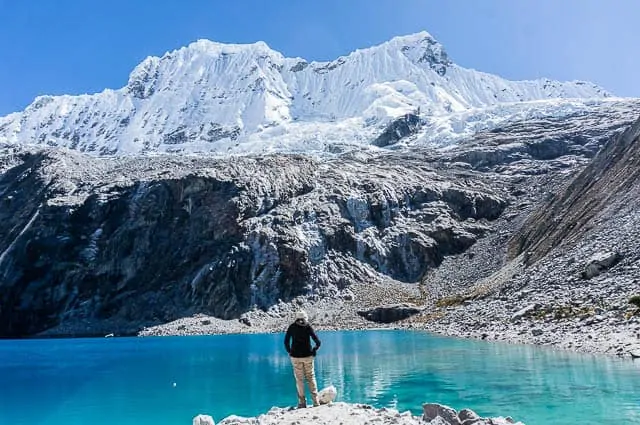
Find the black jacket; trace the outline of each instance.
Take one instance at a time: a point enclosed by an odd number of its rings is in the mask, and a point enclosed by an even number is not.
[[[284,342],[286,351],[290,354],[291,357],[300,358],[314,356],[316,351],[320,347],[321,342],[310,325],[304,322],[297,321],[290,325],[286,333],[285,340]],[[315,343],[315,348],[311,348],[311,338]]]

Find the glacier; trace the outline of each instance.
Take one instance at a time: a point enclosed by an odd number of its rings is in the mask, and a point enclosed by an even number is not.
[[[449,146],[479,131],[490,130],[510,121],[547,116],[559,117],[602,106],[617,105],[624,101],[594,84],[580,81],[560,82],[544,79],[529,81],[510,81],[497,76],[458,66],[450,59],[442,45],[425,31],[416,34],[394,38],[377,46],[358,50],[330,62],[310,62],[300,58],[287,58],[263,42],[243,45],[200,40],[159,57],[148,57],[133,70],[125,87],[88,95],[40,96],[23,111],[0,118],[0,144],[21,144],[68,148],[96,155],[121,155],[167,153],[197,153],[228,154],[290,152],[339,152],[351,148],[379,150],[372,142],[393,120],[411,113],[421,119],[420,131],[397,145]]]

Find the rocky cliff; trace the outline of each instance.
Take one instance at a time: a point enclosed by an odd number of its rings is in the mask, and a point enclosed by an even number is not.
[[[586,164],[604,142],[620,133],[639,112],[637,104],[626,102],[616,106],[596,109],[590,114],[555,120],[543,117],[482,134],[452,149],[349,153],[325,158],[294,154],[216,158],[188,156],[118,157],[97,158],[77,152],[57,149],[5,148],[0,156],[0,336],[26,336],[54,328],[53,334],[134,333],[144,327],[199,313],[229,319],[251,309],[267,310],[276,303],[302,296],[311,302],[323,299],[352,299],[351,287],[393,283],[421,286],[432,301],[469,286],[500,267],[508,238],[533,205]],[[467,265],[447,274],[444,266],[476,251],[472,274]]]
[[[640,212],[636,210],[640,203],[637,196],[640,190],[640,121],[638,121],[618,137],[611,138],[590,164],[565,188],[555,195],[553,199],[533,214],[510,243],[511,255],[514,257],[526,251],[527,263],[533,263],[548,254],[552,249],[562,246],[570,247],[589,236],[599,227],[601,231],[620,220],[633,220]],[[629,247],[639,245],[629,235],[625,238]]]
[[[425,164],[420,157],[397,155],[343,159],[326,162],[298,156],[248,157],[225,160],[168,157],[148,159],[101,160],[70,152],[50,151],[20,154],[20,162],[3,174],[0,185],[4,203],[0,212],[0,271],[3,280],[0,289],[0,332],[6,336],[34,334],[68,319],[114,318],[140,323],[172,320],[187,313],[206,312],[222,318],[233,318],[253,306],[265,308],[279,300],[301,295],[332,295],[358,281],[364,282],[384,276],[405,282],[417,282],[428,268],[437,267],[445,255],[464,251],[489,229],[485,223],[498,217],[506,204],[501,194],[477,177],[454,181]]]

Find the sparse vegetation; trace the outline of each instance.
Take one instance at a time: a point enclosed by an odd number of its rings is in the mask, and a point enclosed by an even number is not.
[[[408,320],[408,323],[429,323],[436,320],[443,318],[446,314],[443,312],[429,312],[431,313],[422,314],[414,316]]]
[[[436,301],[436,307],[449,307],[453,306],[462,305],[466,301],[477,299],[481,299],[493,293],[493,289],[487,286],[477,286],[470,291],[465,294],[457,294],[441,298]]]
[[[440,299],[436,302],[436,306],[439,307],[448,307],[460,305],[467,299],[466,297],[459,295],[452,295],[454,296],[445,297]]]
[[[629,298],[628,303],[633,305],[639,309],[640,309],[640,295],[634,295]]]
[[[628,299],[628,303],[636,307],[635,311],[631,312],[629,312],[624,316],[628,319],[639,314],[640,314],[640,295],[633,295]]]
[[[586,306],[582,307],[566,306],[558,306],[544,311],[543,319],[548,313],[552,313],[555,320],[567,319],[572,318],[578,317],[586,315],[593,315],[594,311],[593,307]]]

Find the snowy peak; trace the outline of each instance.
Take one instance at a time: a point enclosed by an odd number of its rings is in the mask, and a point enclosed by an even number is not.
[[[330,62],[312,62],[299,58],[286,58],[263,42],[248,44],[224,44],[202,39],[159,57],[148,57],[132,71],[124,88],[91,95],[39,97],[25,111],[0,118],[0,143],[23,143],[61,146],[102,155],[156,152],[239,152],[331,150],[334,145],[353,144],[367,147],[389,122],[404,115],[419,113],[424,120],[445,124],[435,129],[441,144],[441,127],[449,134],[470,126],[456,124],[452,121],[466,114],[477,116],[476,110],[516,111],[517,107],[495,108],[500,105],[524,104],[533,101],[565,99],[596,99],[610,96],[606,91],[590,83],[579,82],[565,83],[548,80],[526,81],[509,81],[496,76],[461,67],[452,62],[441,44],[425,31],[416,34],[394,38],[377,46],[358,50]]]
[[[412,35],[395,37],[388,42],[383,44],[381,47],[397,50],[401,52],[415,64],[427,64],[440,75],[444,76],[446,72],[446,67],[452,64],[452,63],[442,45],[428,33],[423,31]]]

